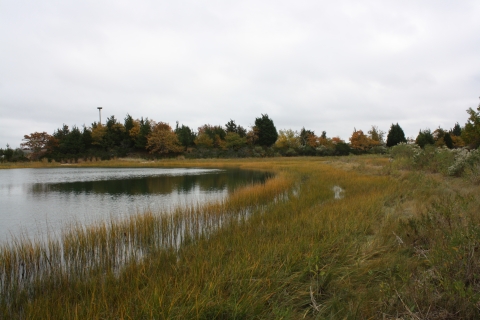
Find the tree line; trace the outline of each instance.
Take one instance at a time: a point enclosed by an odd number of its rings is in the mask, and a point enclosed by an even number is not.
[[[193,158],[297,156],[301,155],[316,156],[326,156],[371,153],[386,153],[389,147],[402,143],[415,143],[423,148],[427,145],[434,145],[438,147],[457,148],[466,147],[470,149],[478,148],[480,144],[480,104],[475,112],[471,107],[467,111],[469,118],[463,128],[458,122],[450,129],[437,128],[433,132],[429,129],[420,130],[415,140],[407,141],[403,130],[398,123],[392,124],[387,134],[374,125],[366,132],[355,129],[347,142],[337,137],[328,137],[325,131],[318,135],[312,130],[302,128],[300,132],[289,129],[277,130],[273,121],[266,113],[255,119],[255,125],[248,129],[239,125],[232,119],[223,126],[206,124],[194,130],[188,126],[177,122],[175,128],[164,122],[159,122],[146,118],[135,119],[127,113],[122,123],[113,116],[108,117],[105,124],[94,122],[90,127],[84,126],[80,128],[74,125],[71,129],[65,124],[51,134],[44,132],[36,132],[25,135],[21,145],[22,149],[13,150],[7,145],[7,149],[0,149],[0,158],[4,161],[17,161],[45,159],[59,161],[69,161],[81,159],[107,159],[132,155],[147,157],[168,157],[182,155]]]

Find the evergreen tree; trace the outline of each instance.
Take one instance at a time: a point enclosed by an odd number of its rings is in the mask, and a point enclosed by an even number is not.
[[[82,134],[77,126],[73,126],[72,130],[68,133],[60,143],[59,147],[61,152],[66,155],[78,155],[84,153],[85,147],[82,137],[83,138]]]
[[[315,136],[314,131],[308,130],[307,130],[303,127],[300,132],[300,137],[299,135],[300,140],[300,144],[303,146],[306,146],[308,142],[310,136]]]
[[[105,135],[103,139],[105,143],[106,150],[111,150],[120,147],[122,143],[125,139],[126,134],[124,125],[118,122],[118,121],[113,114],[111,117],[107,118],[106,125],[106,131]]]
[[[246,137],[247,131],[246,129],[241,126],[236,124],[234,120],[230,120],[225,126],[225,130],[227,134],[230,133],[234,133],[238,134],[238,136],[242,138]]]
[[[134,146],[135,141],[131,134],[130,136],[130,131],[134,128],[135,124],[135,120],[133,119],[131,115],[127,114],[124,120],[125,133],[125,139],[123,143],[125,147],[129,148]]]
[[[49,148],[47,155],[49,156],[53,156],[54,158],[61,157],[65,154],[65,150],[62,147],[64,141],[67,137],[69,135],[70,131],[69,127],[65,124],[63,124],[63,127],[56,130],[53,134],[54,139],[51,139],[48,144],[48,150]]]
[[[230,120],[225,126],[225,130],[228,134],[228,132],[237,133],[237,126],[235,122],[235,121],[230,119]]]
[[[468,109],[467,112],[470,116],[467,123],[462,131],[462,137],[464,141],[468,144],[470,148],[474,149],[480,147],[480,104],[476,111],[471,108]]]
[[[92,146],[93,141],[92,137],[92,133],[91,130],[84,125],[83,127],[82,138],[86,150],[89,150]]]
[[[403,129],[399,126],[398,122],[396,125],[392,124],[387,136],[387,147],[391,147],[396,145],[402,142],[406,143],[406,140],[405,135]]]
[[[151,128],[151,124],[149,119],[147,117],[144,121],[143,116],[140,121],[140,128],[138,136],[136,138],[135,143],[135,147],[142,150],[145,150],[147,145],[147,137],[150,133],[152,129]]]
[[[68,126],[65,124],[63,124],[63,127],[56,130],[53,135],[58,141],[60,144],[64,138],[68,135],[70,131]]]
[[[429,128],[425,130],[420,130],[415,141],[416,144],[422,148],[426,147],[424,146],[428,144],[434,145],[433,144],[435,143],[434,138]]]
[[[462,129],[458,122],[457,122],[454,127],[450,132],[451,134],[455,136],[460,137],[462,133]]]
[[[269,147],[275,143],[278,137],[278,133],[272,119],[271,121],[267,114],[262,114],[261,118],[256,118],[255,122],[255,126],[258,130],[258,139],[255,143],[261,146],[265,146]]]
[[[127,133],[134,127],[134,120],[131,115],[127,114],[124,120],[124,126]]]
[[[350,146],[346,143],[342,142],[339,142],[335,144],[335,155],[349,155],[349,154],[351,150]]]
[[[445,133],[444,138],[445,145],[450,149],[452,149],[454,147],[452,138],[451,137],[450,133]]]
[[[247,134],[247,130],[243,127],[240,124],[239,126],[238,124],[236,133],[242,138],[246,138]]]
[[[187,126],[182,125],[180,128],[177,121],[175,132],[181,145],[186,148],[193,146],[196,136],[194,132]]]
[[[5,150],[3,150],[3,159],[7,162],[11,161],[13,157],[14,153],[14,150],[10,148],[10,147],[8,143]]]

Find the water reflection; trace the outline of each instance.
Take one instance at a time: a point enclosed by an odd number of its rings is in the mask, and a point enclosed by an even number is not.
[[[167,209],[180,205],[194,203],[202,203],[223,198],[238,187],[248,184],[265,182],[272,174],[253,171],[235,170],[179,169],[148,169],[62,168],[54,169],[18,169],[0,170],[0,242],[23,233],[42,238],[50,232],[59,232],[64,226],[72,223],[91,224],[97,221],[113,218],[121,218],[147,210]]]
[[[230,170],[226,171],[219,171],[198,175],[171,176],[167,175],[126,178],[109,180],[65,182],[57,183],[35,183],[30,185],[27,192],[34,195],[40,195],[53,192],[80,194],[90,194],[131,195],[145,195],[179,193],[188,193],[194,190],[209,191],[216,191],[227,190],[229,193],[240,185],[244,185],[250,183],[262,183],[269,177],[269,173],[264,173],[251,171]]]

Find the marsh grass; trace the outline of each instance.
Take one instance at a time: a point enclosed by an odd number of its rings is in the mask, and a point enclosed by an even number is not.
[[[0,248],[2,280],[1,318],[73,319],[138,318],[155,319],[356,319],[448,319],[457,318],[474,319],[479,317],[480,285],[479,275],[480,243],[478,186],[465,185],[464,181],[423,172],[401,170],[387,158],[378,156],[334,158],[284,158],[278,159],[202,161],[195,160],[159,161],[147,165],[157,166],[226,167],[230,166],[275,171],[277,175],[262,185],[248,186],[235,191],[227,200],[200,206],[182,207],[170,212],[146,212],[126,220],[106,222],[95,227],[72,226],[64,232],[60,241],[51,241],[44,245],[26,239],[14,241]],[[335,199],[334,186],[344,189],[343,198]],[[119,160],[109,165],[122,166]],[[137,166],[126,162],[121,162],[126,166]]]

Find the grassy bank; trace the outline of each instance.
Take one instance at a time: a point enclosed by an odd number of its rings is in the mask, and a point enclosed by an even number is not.
[[[122,161],[78,164],[99,166],[236,167],[277,171],[276,177],[265,184],[237,190],[230,198],[222,203],[180,209],[169,215],[151,212],[123,221],[116,221],[93,228],[72,228],[64,233],[62,240],[44,245],[19,241],[0,248],[1,296],[1,315],[5,318],[71,319],[139,318],[154,319],[301,319],[383,318],[428,319],[478,318],[480,303],[480,266],[479,189],[460,179],[413,171],[400,170],[386,158],[369,156],[336,158],[290,158],[251,160],[181,160],[143,163]],[[333,187],[341,187],[336,199]]]

